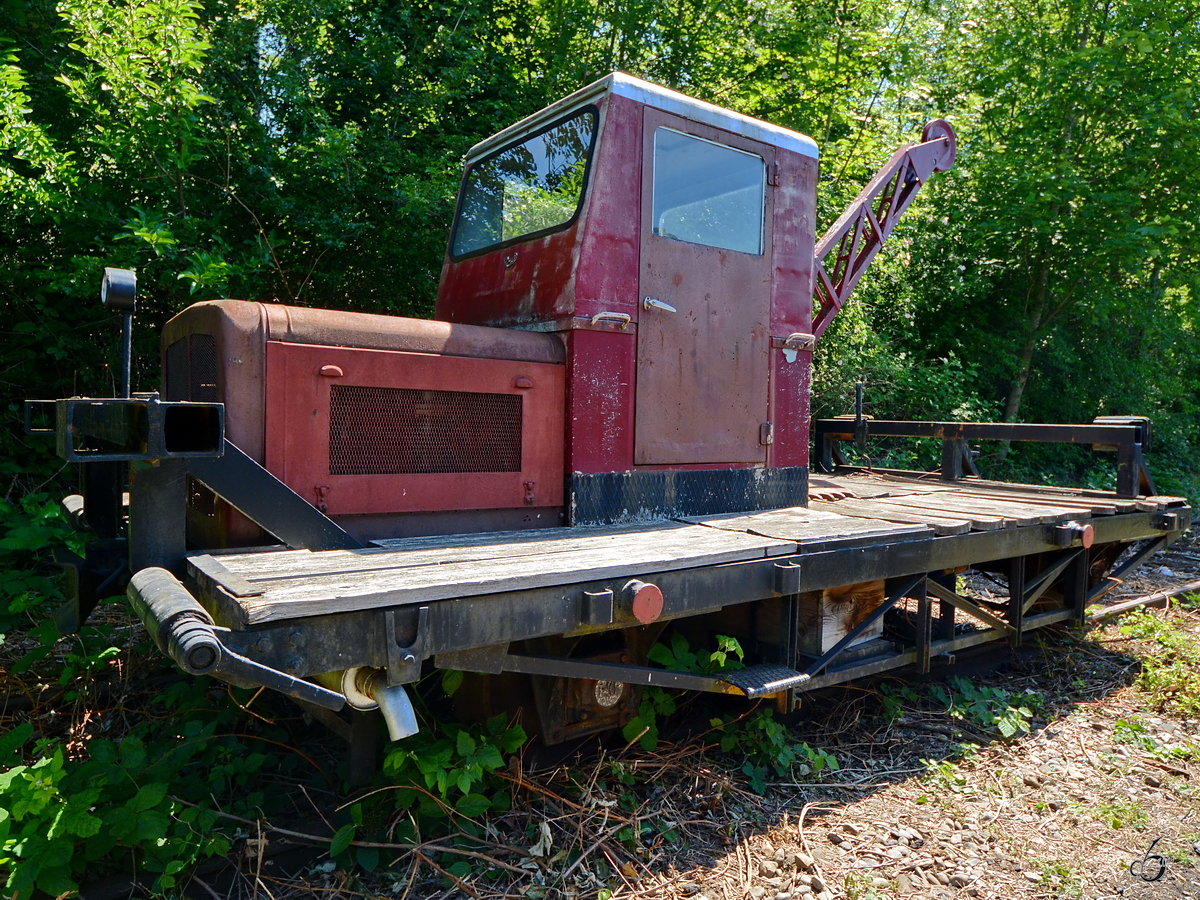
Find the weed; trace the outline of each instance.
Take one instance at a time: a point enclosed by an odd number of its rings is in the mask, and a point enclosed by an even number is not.
[[[1141,831],[1149,822],[1149,817],[1145,809],[1137,800],[1127,800],[1119,801],[1115,800],[1109,803],[1099,806],[1095,811],[1095,818],[1113,830],[1118,830],[1128,827]]]
[[[895,687],[886,682],[879,684],[880,697],[884,710],[884,717],[889,722],[893,722],[901,717],[905,701],[914,704],[920,701],[917,693],[909,686],[900,684]]]
[[[846,875],[844,883],[844,892],[847,900],[880,900],[871,877],[862,873],[851,872]]]
[[[1160,844],[1156,852],[1160,852],[1177,865],[1184,868],[1191,869],[1196,868],[1196,851],[1193,849],[1197,841],[1200,841],[1200,835],[1194,833],[1180,836],[1177,843],[1173,843],[1165,848]]]
[[[717,635],[717,649],[708,653],[706,658],[699,652],[692,650],[686,638],[678,632],[671,636],[671,644],[656,643],[647,654],[649,659],[673,671],[708,674],[719,671],[742,668],[744,653],[736,638],[723,635]],[[661,688],[649,687],[643,690],[641,703],[637,714],[623,728],[624,738],[630,742],[637,740],[644,750],[651,751],[657,746],[659,738],[659,721],[675,713],[677,708],[673,694]]]
[[[768,778],[773,770],[776,776],[797,779],[816,778],[827,770],[836,771],[840,766],[835,756],[820,748],[814,748],[805,742],[796,742],[787,727],[775,719],[770,708],[760,710],[743,722],[713,718],[710,723],[721,735],[720,746],[723,753],[737,752],[746,758],[741,770],[749,778],[751,788],[759,793],[765,793]]]
[[[203,726],[194,714],[199,707],[212,711],[207,679],[176,686],[165,694],[170,708],[161,718],[136,725],[120,742],[93,739],[79,757],[69,756],[63,745],[49,739],[37,739],[27,751],[34,728],[25,722],[0,739],[0,876],[5,878],[6,896],[30,896],[35,888],[55,896],[76,892],[78,877],[117,866],[132,866],[149,876],[153,890],[166,893],[177,887],[182,874],[205,857],[227,854],[231,842],[216,813],[204,808],[217,800],[229,811],[261,817],[269,797],[252,787],[268,756],[251,750],[236,732],[232,703]]]
[[[1044,698],[1039,693],[1027,693],[1015,696],[1010,692],[1002,689],[976,685],[967,678],[957,676],[950,679],[949,688],[935,685],[930,688],[931,696],[946,707],[946,713],[956,719],[970,721],[994,730],[1007,739],[1019,733],[1029,733],[1029,724],[1035,712],[1040,712],[1044,706]]]
[[[826,751],[795,740],[786,726],[775,719],[771,709],[762,709],[747,718],[712,718],[709,723],[719,737],[719,746],[723,753],[740,755],[745,759],[741,769],[756,792],[763,793],[772,774],[780,778],[815,778],[823,772],[838,769],[838,760]],[[717,649],[708,652],[693,650],[684,636],[675,633],[668,644],[656,643],[648,653],[649,658],[671,670],[709,674],[743,667],[744,653],[738,641],[731,636],[717,635]],[[659,738],[658,722],[677,710],[673,694],[663,689],[650,687],[645,689],[638,713],[622,730],[627,741],[638,740],[644,749],[653,750]]]
[[[1081,878],[1067,863],[1060,861],[1049,861],[1043,860],[1039,862],[1043,883],[1048,893],[1055,900],[1079,900],[1083,895],[1083,890]]]
[[[1133,745],[1148,751],[1157,749],[1160,745],[1150,734],[1147,728],[1137,718],[1129,719],[1117,719],[1113,729],[1114,742]]]
[[[1142,608],[1127,615],[1119,629],[1122,634],[1144,640],[1150,647],[1141,655],[1141,671],[1138,677],[1138,687],[1149,695],[1150,704],[1157,710],[1171,709],[1189,716],[1200,713],[1200,637]]]
[[[955,762],[946,760],[940,761],[929,759],[920,759],[921,764],[925,766],[926,772],[920,779],[923,785],[929,790],[929,794],[923,795],[917,799],[917,803],[925,803],[932,799],[942,805],[954,803],[948,795],[968,793],[968,778],[960,772]]]

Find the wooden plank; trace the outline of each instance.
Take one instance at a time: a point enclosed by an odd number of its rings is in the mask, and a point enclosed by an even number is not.
[[[963,515],[969,518],[972,530],[979,531],[993,531],[1016,526],[1016,520],[991,512],[977,508],[965,509],[957,506],[951,509],[933,498],[912,495],[900,497],[888,497],[888,503],[907,508],[921,510],[934,515],[952,512],[957,515]]]
[[[927,478],[893,472],[876,472],[829,476],[821,476],[833,483],[853,488],[862,497],[887,496],[889,491],[888,484],[900,484],[913,488],[914,492],[969,491],[978,490],[1022,494],[1050,499],[1062,498],[1086,505],[1095,500],[1104,506],[1116,506],[1116,512],[1155,511],[1188,504],[1186,498],[1167,495],[1144,496],[1137,498],[1119,498],[1114,492],[1064,486],[1019,484],[972,477],[954,483],[940,482],[938,473],[930,473]]]
[[[232,595],[238,597],[252,596],[262,593],[239,575],[232,572],[211,556],[204,554],[199,554],[188,558],[188,565],[194,579],[204,588],[210,588],[219,585]]]
[[[881,543],[928,538],[933,536],[932,530],[923,525],[902,525],[876,519],[855,518],[802,507],[794,507],[748,514],[688,518],[687,521],[705,525],[712,528],[758,535],[797,542],[804,549],[859,546],[865,543]]]
[[[997,516],[1019,526],[1065,522],[1081,516],[1082,511],[1075,507],[1050,506],[1038,503],[1024,504],[1017,500],[998,500],[978,495],[964,495],[954,490],[933,495],[921,493],[887,498],[889,502],[907,505],[915,504],[927,509],[974,513]]]
[[[1007,492],[1012,491],[1023,492],[1028,491],[1044,495],[1069,497],[1084,501],[1095,499],[1109,505],[1116,504],[1119,512],[1156,511],[1174,505],[1186,504],[1186,499],[1167,495],[1143,496],[1136,498],[1120,498],[1114,492],[1054,485],[1030,485],[997,481],[981,478],[969,477],[960,482],[942,484],[951,489],[959,485]],[[879,474],[879,478],[900,483],[918,485],[928,489],[933,485],[920,479],[892,474]],[[936,474],[929,477],[936,479]]]
[[[1015,521],[1020,526],[1061,523],[1080,517],[1080,510],[1072,507],[1051,507],[1039,504],[1023,504],[1017,501],[999,501],[979,496],[966,496],[955,493],[945,493],[924,501],[929,502],[936,508],[945,508],[949,510],[979,510],[985,513],[993,513]]]
[[[844,476],[825,477],[839,486],[853,490],[860,499],[872,499],[900,494],[923,493],[934,493],[952,490],[949,486],[936,482],[930,484],[913,481],[902,482],[904,489],[898,489],[896,480],[884,480],[882,476],[846,475]]]
[[[955,496],[972,497],[980,497],[1001,502],[1015,502],[1071,510],[1075,510],[1086,517],[1093,515],[1099,516],[1113,515],[1119,512],[1135,511],[1137,505],[1130,501],[1119,503],[1109,503],[1099,500],[1089,501],[1075,498],[1065,495],[1051,496],[1015,491],[1010,492],[990,490],[982,488],[968,487],[955,492]]]
[[[662,521],[633,526],[582,528],[558,528],[523,531],[423,537],[379,541],[379,548],[314,552],[305,550],[223,557],[222,564],[230,571],[241,576],[252,584],[284,578],[296,578],[343,573],[367,573],[426,565],[475,561],[486,563],[501,559],[557,553],[567,553],[609,545],[617,546],[631,535],[653,539],[656,534],[678,530],[679,524]]]
[[[953,518],[948,515],[927,513],[918,509],[900,507],[892,505],[883,500],[868,501],[847,499],[838,501],[811,501],[808,508],[851,517],[872,519],[905,524],[922,524],[931,527],[937,536],[945,536],[965,533],[971,530],[970,520],[966,518]]]
[[[998,504],[979,498],[956,497],[951,494],[939,495],[936,499],[919,495],[891,498],[892,502],[902,505],[914,503],[926,508],[941,509],[998,517],[1003,519],[1006,527],[1021,527],[1045,523],[1053,518],[1041,515],[1032,507],[1021,507],[1009,504]]]
[[[419,603],[590,581],[764,558],[797,552],[794,542],[697,526],[677,525],[648,532],[643,529],[622,535],[612,535],[568,552],[554,552],[481,560],[476,558],[367,571],[345,572],[261,581],[262,595],[238,599],[243,621],[248,625],[290,618]],[[333,560],[335,566],[343,564],[345,559]]]

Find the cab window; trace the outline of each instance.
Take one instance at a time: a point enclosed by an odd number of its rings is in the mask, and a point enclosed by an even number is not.
[[[582,201],[591,154],[594,146],[597,118],[595,108],[588,108],[472,165],[467,174],[459,205],[451,246],[451,256],[459,257],[564,227],[574,220]]]
[[[758,255],[762,255],[765,187],[765,161],[759,156],[666,128],[659,127],[655,134],[652,210],[654,234],[665,238]]]

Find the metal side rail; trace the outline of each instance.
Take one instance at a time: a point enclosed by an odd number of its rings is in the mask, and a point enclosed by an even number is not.
[[[502,663],[502,671],[526,674],[585,679],[675,689],[728,694],[753,698],[776,693],[805,685],[811,676],[777,664],[763,664],[713,675],[704,675],[613,663],[521,654],[507,654]]]

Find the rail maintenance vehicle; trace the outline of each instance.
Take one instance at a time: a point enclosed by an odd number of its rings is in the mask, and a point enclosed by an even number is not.
[[[475,673],[458,695],[468,713],[523,708],[525,725],[551,743],[624,725],[636,714],[644,685],[770,698],[789,711],[811,690],[908,665],[925,672],[969,647],[999,640],[1019,644],[1032,629],[1081,621],[1088,605],[1191,524],[1185,499],[1157,495],[1143,458],[1151,437],[1148,419],[1110,416],[1086,425],[877,421],[861,414],[811,421],[812,350],[923,185],[955,162],[956,134],[945,120],[929,121],[918,144],[901,147],[820,240],[815,239],[818,148],[811,138],[615,72],[472,147],[467,156],[432,321],[227,299],[193,304],[164,326],[160,391],[130,396],[128,339],[136,298],[133,272],[106,269],[101,300],[125,316],[124,397],[28,401],[27,428],[55,433],[61,457],[81,464],[81,492],[63,500],[70,518],[94,534],[84,557],[60,554],[74,584],[60,626],[76,630],[99,599],[123,589],[158,646],[187,672],[282,691],[350,741],[352,760],[370,764],[376,707],[394,740],[418,730],[408,687],[436,668]],[[976,470],[972,441],[1073,441],[1116,454],[1115,492],[986,481]],[[942,440],[941,471],[922,473],[847,466],[839,446],[891,434]],[[747,654],[744,669],[707,675],[654,666],[647,653],[669,628],[702,649],[733,635]],[[958,576],[973,568],[1001,584],[999,601],[965,591]]]

